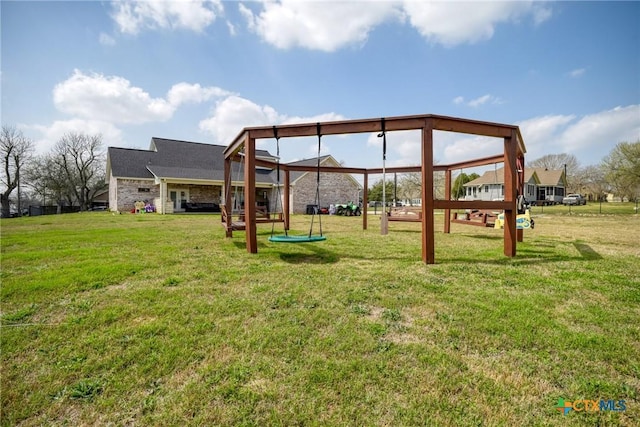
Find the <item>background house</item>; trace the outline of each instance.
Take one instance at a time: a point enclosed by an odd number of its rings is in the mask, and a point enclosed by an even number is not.
[[[319,196],[321,207],[327,207],[331,205],[346,203],[350,201],[356,204],[360,202],[360,193],[362,188],[352,175],[348,174],[332,173],[320,173]],[[305,213],[308,204],[314,204],[315,200],[317,183],[317,172],[291,172],[291,177],[290,204],[292,213]],[[340,163],[330,155],[320,157],[320,165],[328,167],[341,167]],[[291,165],[316,166],[318,161],[317,157],[289,163]]]
[[[106,175],[109,186],[109,210],[125,212],[133,210],[137,201],[144,201],[154,206],[158,213],[169,213],[191,211],[219,211],[219,206],[224,199],[224,146],[153,137],[148,150],[108,147]],[[360,186],[352,176],[347,174],[321,173],[320,200],[323,207],[333,203],[344,203],[350,200],[357,202]],[[292,172],[291,177],[291,213],[305,213],[307,205],[315,202],[316,178],[315,173]],[[256,204],[267,207],[271,212],[282,211],[282,202],[277,203],[276,170],[260,167],[256,171]],[[236,205],[232,208],[239,209],[244,199],[242,184],[244,173],[242,164],[234,163],[231,170],[233,186],[226,190],[232,192]],[[341,166],[331,155],[320,158],[322,166]],[[257,157],[274,162],[276,158],[264,150],[257,150]],[[316,165],[317,158],[291,163],[293,164]]]
[[[556,204],[561,203],[565,194],[566,182],[565,176],[563,170],[550,170],[543,168],[530,168],[525,168],[524,182],[524,195],[527,200],[533,203],[540,204]],[[482,176],[463,185],[465,189],[465,200],[493,200],[504,199],[504,168],[498,168],[493,170],[485,172]]]

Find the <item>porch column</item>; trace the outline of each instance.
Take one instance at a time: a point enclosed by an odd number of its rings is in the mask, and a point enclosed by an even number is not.
[[[159,213],[164,215],[165,213],[165,201],[167,197],[167,186],[166,181],[165,181],[161,179],[160,182],[160,206],[155,208],[160,211],[159,212]]]
[[[422,257],[424,263],[431,264],[435,263],[434,213],[433,171],[433,123],[432,119],[427,119],[422,131],[422,145],[421,149],[422,177]]]

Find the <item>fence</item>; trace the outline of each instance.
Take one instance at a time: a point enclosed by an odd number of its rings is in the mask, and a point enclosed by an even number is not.
[[[54,206],[29,206],[28,213],[29,216],[54,215],[59,213],[63,214],[66,213],[74,213],[80,211],[80,206],[60,206],[62,207]]]

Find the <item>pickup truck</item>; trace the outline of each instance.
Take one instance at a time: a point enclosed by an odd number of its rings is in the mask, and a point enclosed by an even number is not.
[[[578,194],[568,194],[567,196],[563,198],[562,203],[564,205],[586,205],[586,200],[582,195]]]

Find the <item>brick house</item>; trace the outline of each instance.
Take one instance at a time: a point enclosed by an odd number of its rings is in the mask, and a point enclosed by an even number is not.
[[[156,212],[164,214],[178,212],[203,211],[216,212],[224,199],[224,146],[153,137],[148,150],[113,147],[108,148],[107,156],[106,179],[109,186],[109,210],[127,212],[133,210],[136,202],[141,201],[154,206]],[[344,174],[321,174],[321,204],[327,206],[338,201],[343,204],[346,200],[357,200],[359,185],[352,176]],[[307,204],[314,204],[316,183],[314,173],[296,173],[291,175],[292,213],[304,213]],[[277,189],[276,174],[275,170],[259,167],[256,171],[256,198],[258,205],[268,206],[271,211],[282,210],[282,203],[276,208]],[[240,204],[242,200],[243,165],[234,164],[232,168],[232,179],[234,186],[230,189]],[[264,160],[275,161],[275,157],[265,150],[257,150],[257,155]],[[320,159],[323,165],[340,166],[330,155]],[[308,159],[293,164],[314,164],[318,159]]]
[[[350,201],[354,203],[358,204],[360,200],[360,194],[362,187],[353,176],[349,174],[331,173],[320,173],[319,197],[321,207],[328,207],[333,204],[343,204]],[[307,205],[315,203],[316,190],[317,186],[317,172],[291,172],[291,180],[290,199],[291,213],[305,213]],[[335,160],[332,156],[327,155],[320,157],[320,166],[325,167],[341,167],[340,163]],[[289,163],[290,165],[313,166],[317,166],[318,158],[313,158]]]

